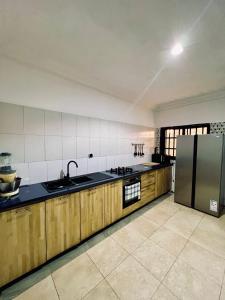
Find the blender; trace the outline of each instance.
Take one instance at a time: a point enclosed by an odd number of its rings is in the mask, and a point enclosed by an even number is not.
[[[21,180],[21,178],[17,177],[16,176],[16,170],[12,169],[11,165],[12,163],[12,154],[7,152],[2,152],[4,153],[0,153],[0,197],[10,197],[15,195],[19,193],[19,188]]]

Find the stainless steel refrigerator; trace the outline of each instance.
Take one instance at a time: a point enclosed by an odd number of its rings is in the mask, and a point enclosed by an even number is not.
[[[219,217],[223,206],[224,206],[225,190],[225,139],[223,135],[201,135],[197,136],[179,136],[177,139],[176,173],[175,182],[175,202],[188,206],[212,215]]]

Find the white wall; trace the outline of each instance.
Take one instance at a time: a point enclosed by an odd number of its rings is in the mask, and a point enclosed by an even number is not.
[[[59,76],[33,67],[28,65],[22,64],[4,57],[0,57],[0,101],[33,107],[63,112],[71,113],[110,120],[154,127],[154,122],[153,113],[148,109],[138,106],[132,107],[131,103],[127,102],[121,100],[97,91],[97,90],[90,88]]]
[[[17,171],[17,176],[22,177],[24,184],[40,182],[59,178],[63,170],[66,174],[66,165],[69,160],[75,159],[79,165],[78,169],[71,165],[72,175],[79,175],[98,171],[102,171],[119,165],[125,166],[150,161],[154,145],[154,130],[148,127],[98,119],[79,116],[72,114],[51,111],[5,103],[0,103],[0,152],[9,152],[13,153],[14,165]],[[145,157],[134,157],[132,143],[145,143],[144,149]],[[92,159],[87,157],[91,152],[94,156]]]
[[[181,125],[212,122],[221,122],[225,121],[225,89],[220,91],[214,92],[208,94],[179,101],[175,101],[174,103],[163,105],[156,110],[154,114],[155,118],[155,123],[156,127],[161,127]]]

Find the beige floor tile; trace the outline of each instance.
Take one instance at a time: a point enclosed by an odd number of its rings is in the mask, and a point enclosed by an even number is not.
[[[104,280],[99,284],[86,295],[83,299],[86,300],[115,300],[119,298],[117,296],[106,280]]]
[[[50,300],[48,299],[54,300],[58,300],[58,296],[55,288],[54,283],[51,276],[48,276],[48,277],[44,279],[27,290],[15,298],[13,299],[22,300],[31,300],[29,299],[36,300],[41,300],[39,299],[46,300]]]
[[[194,214],[187,211],[178,211],[175,215],[170,218],[165,224],[165,227],[172,230],[185,237],[185,238],[189,238],[199,223],[202,217],[199,215]]]
[[[159,225],[163,225],[171,216],[171,214],[170,213],[166,211],[165,207],[163,207],[165,208],[156,206],[152,208],[150,208],[147,212],[143,214],[143,218],[144,217],[150,221],[151,221]]]
[[[168,201],[167,199],[163,201],[156,206],[159,207],[166,211],[170,216],[174,215],[179,209],[180,211],[180,205],[172,201]]]
[[[128,225],[115,232],[111,237],[122,246],[127,252],[132,253],[138,246],[144,242],[147,238],[135,230],[133,229]]]
[[[172,267],[166,276],[163,282],[178,298],[186,300],[186,299],[193,300],[210,300],[219,299],[220,290],[220,286],[213,281],[204,276],[204,275],[179,258]]]
[[[193,267],[207,276],[209,276],[214,279],[217,283],[221,285],[222,284],[225,268],[225,260],[222,258],[200,246],[195,243],[191,242],[188,242],[188,243],[183,250],[180,256],[180,257]]]
[[[184,246],[187,241],[187,239],[178,234],[171,230],[163,226],[164,227],[160,227],[157,231],[156,230],[150,238],[152,240],[156,243],[161,247],[165,249],[170,253],[175,256],[177,256],[181,251],[184,247]]]
[[[98,267],[103,276],[106,276],[116,267],[128,256],[128,252],[123,249],[115,240],[109,237],[95,246],[89,249],[87,253]]]
[[[99,283],[103,278],[101,274],[96,267],[87,254],[83,254],[72,261],[66,265],[54,272],[52,275],[54,281],[61,300],[79,299],[85,295]]]
[[[190,239],[192,241],[196,243],[214,253],[224,258],[225,260],[225,237],[217,232],[212,224],[212,226],[211,226],[204,221],[200,223],[200,224],[194,232]]]
[[[157,279],[161,281],[164,277],[174,262],[176,257],[172,255],[162,248],[150,240],[148,240],[143,244],[137,248],[133,254],[135,258],[153,274]]]
[[[132,229],[133,230],[135,230],[144,236],[148,238],[149,237],[156,231],[159,226],[158,224],[152,222],[141,216],[140,216],[129,224],[128,227]]]
[[[168,288],[166,288],[162,283],[155,293],[151,299],[152,300],[177,300],[178,298],[169,291]]]
[[[199,223],[200,228],[204,228],[213,233],[213,232],[224,237],[225,237],[225,219],[224,215],[219,218],[217,218],[213,216],[205,215],[203,219],[201,220],[200,225]]]
[[[133,258],[130,256],[121,264],[106,278],[109,283],[121,300],[141,300],[150,299],[153,294],[156,290],[159,284],[160,284],[158,280],[153,277],[150,273]]]

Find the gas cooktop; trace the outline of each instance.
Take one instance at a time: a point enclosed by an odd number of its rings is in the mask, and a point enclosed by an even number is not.
[[[112,168],[109,170],[106,171],[112,174],[123,175],[127,175],[132,174],[137,172],[137,171],[130,167],[119,167],[115,168]]]

